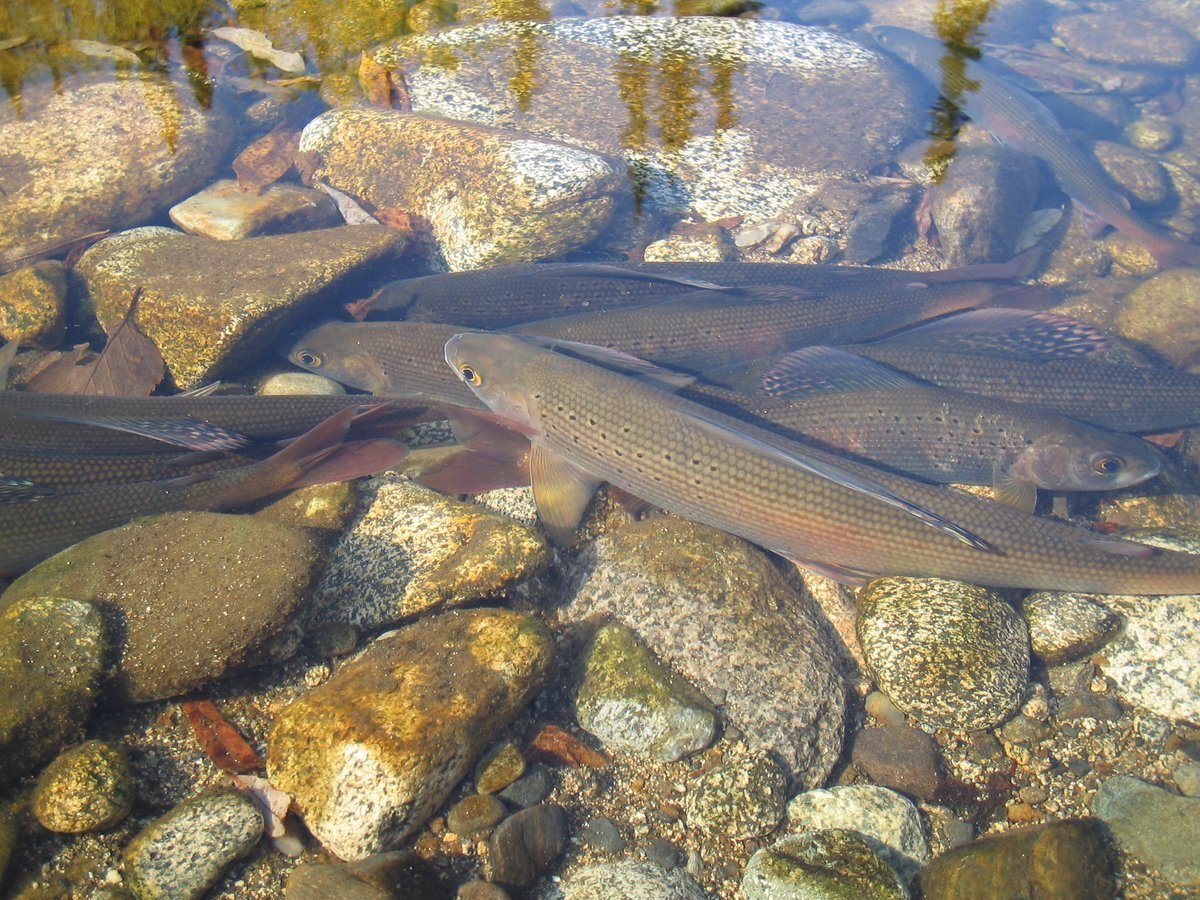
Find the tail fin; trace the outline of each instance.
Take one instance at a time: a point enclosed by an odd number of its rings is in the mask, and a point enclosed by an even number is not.
[[[929,283],[948,283],[977,280],[1018,280],[1031,277],[1040,266],[1043,253],[1040,247],[1034,246],[1018,254],[1005,263],[989,263],[969,265],[933,272],[918,273],[921,279]]]
[[[1164,238],[1151,245],[1147,244],[1147,249],[1151,252],[1160,266],[1164,269],[1191,267],[1200,268],[1200,245],[1191,244],[1176,240]]]

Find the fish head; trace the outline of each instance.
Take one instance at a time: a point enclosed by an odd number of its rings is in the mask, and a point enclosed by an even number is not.
[[[1091,429],[1081,429],[1075,432],[1053,434],[1037,439],[1025,452],[1016,467],[1039,487],[1050,490],[1067,491],[1113,490],[1133,485],[1158,475],[1162,468],[1162,457],[1154,447],[1137,437]]]
[[[497,417],[510,427],[528,436],[537,433],[536,397],[527,385],[525,375],[532,363],[544,361],[554,356],[553,351],[517,335],[509,334],[467,332],[454,335],[445,343],[445,360],[456,374],[488,408]]]
[[[927,53],[932,46],[936,55],[941,49],[938,43],[915,32],[899,27],[878,25],[871,28],[870,32],[876,43],[889,53],[911,65],[917,66],[923,51]]]
[[[317,373],[346,385],[373,393],[386,391],[390,384],[387,374],[375,356],[361,346],[355,335],[353,323],[329,322],[284,340],[280,349],[290,362],[311,372]]]

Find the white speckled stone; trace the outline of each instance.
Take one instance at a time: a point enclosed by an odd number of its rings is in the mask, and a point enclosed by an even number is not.
[[[323,395],[342,395],[346,393],[345,388],[337,382],[316,374],[300,372],[284,372],[270,376],[261,383],[257,392],[261,396],[285,395],[290,396]]]
[[[617,897],[626,900],[706,900],[710,895],[685,872],[679,869],[668,871],[653,863],[634,860],[623,860],[589,866],[575,872],[563,880],[560,887],[547,895],[554,900],[612,900]]]
[[[1120,634],[1105,646],[1100,664],[1105,675],[1113,680],[1117,692],[1125,701],[1171,719],[1194,721],[1200,719],[1200,657],[1196,649],[1200,644],[1200,595],[1158,597],[1106,597],[1105,601],[1125,618],[1125,625]]]

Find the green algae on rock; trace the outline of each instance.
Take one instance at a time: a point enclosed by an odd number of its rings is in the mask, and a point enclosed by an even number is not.
[[[597,153],[530,134],[425,115],[368,108],[330,110],[308,124],[302,133],[300,149],[320,157],[313,175],[376,209],[405,210],[425,223],[416,235],[431,258],[454,271],[554,257],[587,243],[605,227],[624,186],[621,166]]]
[[[25,598],[51,594],[92,599],[101,609],[116,644],[116,672],[110,686],[113,697],[124,702],[142,702],[176,696],[220,678],[245,664],[253,650],[284,628],[308,591],[322,558],[320,544],[310,531],[252,517],[200,512],[180,512],[147,517],[91,537],[41,563],[12,584],[0,598],[1,609]]]
[[[546,629],[529,616],[505,610],[487,608],[445,613],[420,621],[375,641],[363,654],[343,666],[328,682],[297,699],[277,716],[268,744],[268,768],[273,784],[290,794],[307,827],[329,850],[343,859],[358,859],[392,848],[421,826],[471,768],[484,746],[515,717],[546,680],[554,646]]]
[[[406,238],[398,231],[374,224],[250,238],[234,242],[213,240],[159,227],[137,228],[105,239],[86,251],[76,268],[95,314],[104,322],[116,321],[126,314],[135,288],[143,288],[135,319],[138,328],[159,348],[172,379],[179,388],[194,388],[235,367],[258,361],[297,320],[347,291],[367,271],[381,281],[395,275]]]
[[[783,819],[787,780],[779,765],[767,753],[740,745],[733,745],[719,763],[690,782],[683,803],[689,825],[713,835],[722,835],[735,841],[759,837],[773,831]]]
[[[747,866],[741,883],[746,900],[775,900],[783,897],[858,900],[906,900],[908,893],[901,885],[895,872],[875,851],[866,838],[857,832],[843,829],[829,829],[784,838],[771,846],[755,851]]]
[[[67,750],[50,763],[40,774],[32,797],[32,810],[39,823],[48,830],[60,833],[76,833],[107,830],[121,822],[131,811],[135,798],[133,775],[127,756],[120,745],[97,740],[91,740]]]
[[[108,663],[109,645],[100,611],[91,602],[47,596],[34,592],[23,599],[0,601],[0,787],[36,768],[54,756],[63,746],[80,737],[91,712],[101,677]]]
[[[673,761],[704,748],[713,740],[717,727],[716,711],[711,702],[689,683],[660,664],[628,628],[618,623],[609,623],[597,631],[583,655],[581,677],[574,699],[577,720],[583,728],[600,738],[605,745],[641,754],[648,754],[661,761]]]
[[[66,270],[62,263],[55,261],[42,261],[0,277],[0,341],[16,341],[23,345],[49,349],[57,347],[61,341],[65,330],[65,309],[67,289]]]

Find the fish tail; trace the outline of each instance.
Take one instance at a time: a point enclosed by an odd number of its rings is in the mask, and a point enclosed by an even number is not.
[[[1200,267],[1200,245],[1191,244],[1180,241],[1164,238],[1146,246],[1162,268],[1167,269],[1189,267]]]
[[[952,283],[962,281],[1021,280],[1031,277],[1038,269],[1042,260],[1043,252],[1040,247],[1034,246],[1025,250],[1003,263],[982,263],[956,267],[935,272],[921,273],[921,278],[930,283]]]
[[[1063,291],[1043,285],[1019,285],[999,286],[981,306],[992,307],[1004,307],[1038,311],[1048,309],[1060,303],[1063,298]]]

